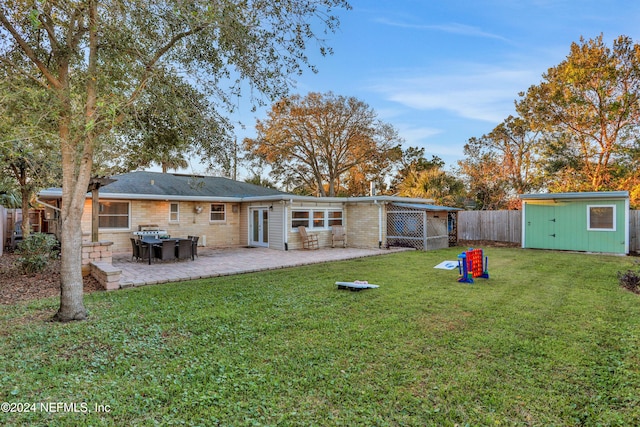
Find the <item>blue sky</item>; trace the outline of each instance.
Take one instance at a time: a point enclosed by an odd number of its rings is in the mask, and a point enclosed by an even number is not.
[[[636,43],[640,42],[640,2],[615,0],[486,0],[464,1],[394,0],[351,0],[353,10],[340,12],[341,26],[337,33],[329,35],[328,44],[334,48],[333,56],[323,57],[309,50],[311,59],[320,71],[316,74],[309,72],[296,78],[297,86],[292,92],[302,94],[332,91],[339,95],[354,96],[372,107],[382,120],[393,125],[405,140],[404,146],[424,146],[428,159],[432,154],[441,157],[449,168],[463,157],[463,147],[467,140],[487,133],[514,112],[514,102],[521,91],[541,82],[543,73],[566,58],[572,42],[596,37],[602,33],[607,44],[620,35],[630,36]],[[255,136],[255,119],[265,117],[265,109],[252,113],[240,103],[241,110],[232,118],[243,122],[247,129],[238,129],[238,139]]]

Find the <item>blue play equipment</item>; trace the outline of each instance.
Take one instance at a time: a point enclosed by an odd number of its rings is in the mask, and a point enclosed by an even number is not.
[[[489,278],[488,267],[488,257],[485,257],[482,249],[475,249],[472,248],[458,255],[458,263],[459,275],[458,282],[465,283],[474,283],[474,278]]]

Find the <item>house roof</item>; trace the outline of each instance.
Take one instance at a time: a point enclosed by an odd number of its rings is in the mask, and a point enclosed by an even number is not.
[[[284,201],[319,203],[394,203],[398,202],[413,203],[418,205],[433,204],[433,199],[410,198],[395,196],[336,197],[320,197],[295,195],[277,190],[220,177],[199,176],[152,172],[139,171],[109,177],[117,181],[99,188],[99,199],[140,200],[191,201],[208,202],[223,202]],[[50,188],[37,193],[41,199],[58,199],[62,197],[62,188]],[[87,193],[87,197],[91,197],[91,193]]]
[[[520,195],[521,200],[559,200],[582,199],[629,199],[629,191],[604,191],[602,192],[579,192],[557,193],[526,194]]]
[[[154,200],[194,200],[202,201],[211,200],[230,201],[250,197],[257,197],[287,195],[286,193],[273,189],[221,177],[217,177],[138,171],[110,177],[116,181],[99,189],[99,198],[139,199]],[[39,193],[40,197],[61,197],[61,188],[50,188]]]
[[[394,202],[393,205],[395,206],[407,208],[423,210],[430,211],[459,211],[463,209],[453,207],[441,206],[429,204],[406,203],[400,202]]]

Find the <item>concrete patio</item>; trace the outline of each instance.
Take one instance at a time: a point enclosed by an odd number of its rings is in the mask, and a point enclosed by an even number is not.
[[[113,253],[113,267],[121,270],[120,283],[120,288],[124,288],[229,275],[285,268],[334,261],[381,255],[412,249],[369,249],[347,248],[326,248],[315,250],[280,251],[266,248],[228,248],[222,249],[198,248],[198,257],[193,261],[189,260],[160,262],[155,260],[150,266],[147,262],[133,261],[130,253]]]

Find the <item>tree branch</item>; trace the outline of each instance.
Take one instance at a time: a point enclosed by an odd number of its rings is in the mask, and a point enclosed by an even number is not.
[[[200,25],[188,31],[183,32],[176,35],[157,51],[153,57],[145,65],[145,73],[141,79],[140,83],[131,95],[128,100],[124,103],[123,107],[129,107],[138,98],[145,88],[155,66],[160,59],[174,46],[180,41],[185,38],[204,30],[208,26],[204,25]],[[122,120],[121,116],[118,120]]]
[[[0,62],[1,62],[9,66],[13,70],[28,79],[34,82],[40,86],[45,89],[49,89],[49,87],[42,81],[36,77],[24,71],[23,69],[13,62],[4,57],[0,56]]]
[[[44,63],[39,60],[36,54],[26,41],[21,36],[12,24],[7,19],[3,12],[0,10],[0,22],[11,34],[20,47],[34,64],[43,74],[49,83],[57,89],[62,89],[63,85],[61,81],[54,76]]]

